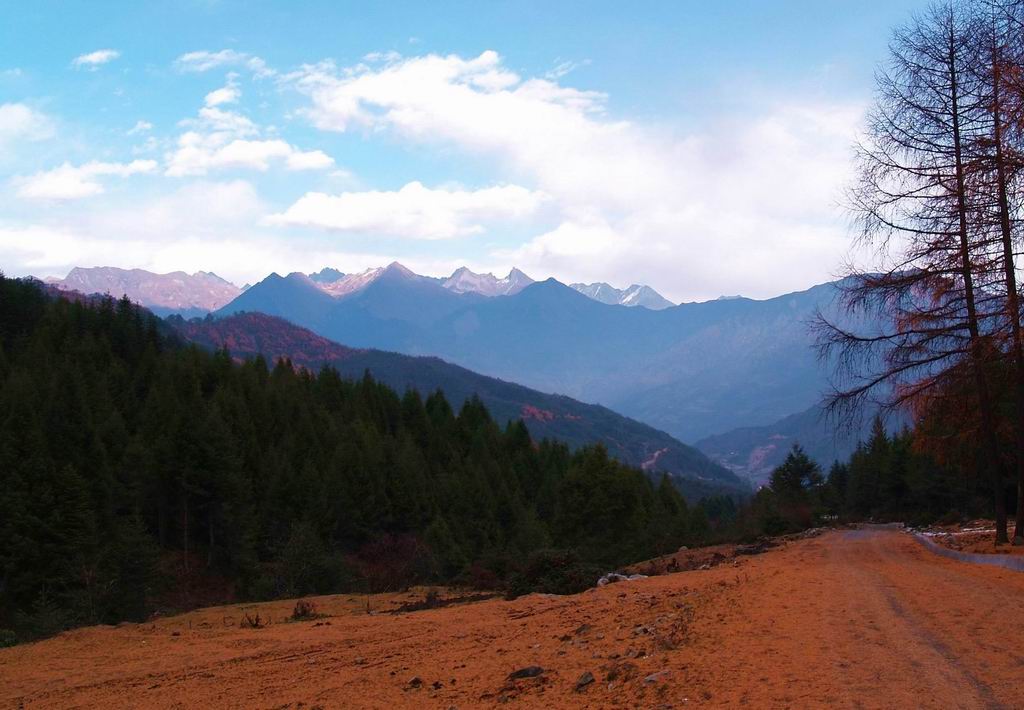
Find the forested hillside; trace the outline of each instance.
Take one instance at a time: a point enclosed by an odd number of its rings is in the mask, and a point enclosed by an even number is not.
[[[744,480],[665,433],[600,406],[580,402],[565,396],[544,393],[474,372],[433,357],[416,357],[370,349],[354,349],[335,343],[280,318],[259,313],[242,313],[220,318],[191,319],[171,318],[166,321],[184,338],[214,351],[226,346],[237,359],[262,355],[270,361],[283,357],[314,372],[328,364],[344,376],[358,379],[368,370],[374,378],[401,392],[412,388],[426,393],[441,389],[452,403],[459,403],[478,395],[500,426],[521,418],[535,439],[551,438],[569,444],[572,449],[601,442],[618,461],[646,470],[651,475],[669,472],[675,485],[691,502],[710,495],[728,494],[744,498],[751,492]]]
[[[442,394],[398,393],[368,377],[350,382],[328,367],[316,375],[281,362],[272,367],[259,358],[238,365],[226,351],[207,352],[162,333],[159,321],[126,300],[70,301],[50,296],[36,284],[0,277],[0,626],[24,639],[80,624],[143,618],[156,608],[171,609],[195,603],[357,589],[391,589],[419,580],[468,580],[480,585],[511,582],[515,588],[579,588],[595,571],[675,547],[703,530],[703,511],[691,512],[668,479],[654,485],[641,471],[614,462],[600,446],[571,453],[565,444],[533,441],[521,421],[500,428],[477,399],[455,412]]]

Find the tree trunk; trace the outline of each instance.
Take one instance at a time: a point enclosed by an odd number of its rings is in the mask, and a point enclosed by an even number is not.
[[[1008,542],[1002,463],[997,442],[991,395],[985,370],[985,357],[978,324],[967,223],[966,189],[963,160],[955,31],[951,16],[949,28],[948,62],[957,195],[957,208],[959,223],[959,250],[967,311],[972,370],[978,397],[983,441],[990,455],[989,463],[994,491],[996,526],[996,543]]]
[[[189,510],[187,489],[183,491],[183,529],[184,569],[187,574],[189,571]]]
[[[208,568],[212,567],[214,556],[214,545],[215,541],[214,532],[214,523],[212,503],[208,512],[208,529],[209,541],[207,565]]]
[[[1017,487],[1017,500],[1015,524],[1014,544],[1024,544],[1024,349],[1021,331],[1019,297],[1017,288],[1010,220],[1005,157],[1003,149],[1003,138],[1001,96],[1001,63],[993,40],[993,48],[991,59],[992,71],[993,122],[999,211],[1006,295],[1006,314],[1011,327],[1011,339],[1015,396],[1015,415],[1013,425],[1015,436]]]

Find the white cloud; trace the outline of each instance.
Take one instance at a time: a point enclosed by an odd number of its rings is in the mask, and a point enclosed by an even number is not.
[[[199,109],[199,119],[188,119],[181,122],[182,125],[200,130],[211,132],[229,133],[235,136],[252,136],[258,134],[259,130],[255,123],[245,116],[239,113],[214,107],[206,107]]]
[[[579,61],[558,61],[552,69],[545,73],[545,78],[554,81],[556,81],[581,67],[587,66],[591,63],[589,59]]]
[[[216,52],[206,51],[196,51],[183,54],[176,59],[174,65],[181,72],[205,72],[217,68],[230,66],[246,68],[259,78],[273,76],[276,72],[267,66],[265,61],[259,57],[229,49],[225,49]]]
[[[476,234],[484,231],[484,224],[504,220],[520,219],[533,213],[544,199],[543,195],[515,185],[499,186],[470,191],[466,190],[431,189],[412,181],[397,191],[346,192],[336,195],[312,192],[306,194],[284,212],[268,219],[269,224],[315,227],[339,231],[410,238],[443,239]]]
[[[48,116],[22,103],[5,103],[0,105],[0,149],[5,149],[21,141],[38,141],[50,138],[54,132],[54,123]]]
[[[177,149],[169,155],[166,174],[173,177],[204,175],[213,170],[224,169],[251,169],[266,172],[272,160],[281,160],[287,169],[298,171],[330,168],[334,163],[333,159],[321,151],[300,151],[281,139],[261,140],[233,139],[224,143],[222,134],[205,135],[190,131],[179,138]]]
[[[63,276],[73,266],[107,265],[163,271],[205,269],[253,278],[252,269],[259,274],[270,262],[271,248],[260,243],[267,238],[251,228],[257,218],[266,211],[252,185],[244,180],[224,182],[197,181],[165,194],[120,206],[98,205],[76,209],[73,216],[55,212],[49,220],[26,224],[0,222],[0,261],[22,274]]]
[[[241,95],[241,91],[234,85],[230,84],[221,88],[215,90],[209,93],[205,97],[204,102],[207,107],[214,107],[225,104],[237,103]]]
[[[294,171],[327,169],[334,165],[333,159],[320,150],[303,151],[281,139],[264,139],[260,137],[261,130],[254,122],[242,114],[212,106],[207,106],[199,110],[199,118],[185,120],[181,124],[190,129],[178,137],[176,148],[166,155],[166,175],[174,177],[205,175],[211,171],[225,169],[246,169],[266,171],[273,161],[281,162],[286,169]]]
[[[402,55],[393,49],[385,52],[372,52],[363,56],[364,61],[373,63],[380,62],[395,62],[401,59]]]
[[[148,132],[153,129],[153,124],[144,120],[138,120],[132,128],[125,133],[130,136]]]
[[[254,226],[267,209],[251,183],[243,180],[219,181],[198,180],[154,198],[132,201],[130,206],[113,206],[102,203],[88,203],[70,215],[55,213],[49,218],[19,224],[0,218],[0,261],[8,275],[63,276],[74,266],[111,266],[146,269],[157,272],[209,270],[240,285],[263,278],[272,270],[283,274],[293,271],[311,272],[327,265],[343,265],[347,270],[356,271],[387,263],[394,256],[382,253],[350,253],[311,241],[297,248],[295,238],[283,242],[277,235]],[[452,265],[413,259],[406,264],[421,273],[452,272]]]
[[[455,150],[487,160],[503,178],[549,195],[559,216],[544,232],[522,247],[495,252],[494,258],[515,259],[528,271],[571,279],[629,282],[643,279],[675,299],[713,297],[727,291],[766,296],[828,279],[849,245],[835,204],[849,171],[851,146],[861,114],[861,105],[796,100],[750,107],[736,120],[719,120],[685,133],[610,117],[605,94],[563,86],[556,81],[568,67],[557,68],[547,79],[522,77],[506,68],[495,51],[472,57],[426,55],[380,65],[337,68],[330,63],[307,66],[285,78],[310,98],[304,113],[321,130],[388,132],[410,143]]]
[[[120,56],[120,52],[112,49],[101,49],[85,54],[80,55],[74,58],[71,63],[74,68],[79,69],[86,68],[84,69],[95,70],[104,64],[114,60]]]
[[[104,189],[99,177],[127,177],[135,174],[153,172],[157,166],[156,160],[136,160],[129,163],[91,162],[78,166],[65,163],[51,170],[39,172],[33,175],[14,179],[18,196],[25,199],[42,200],[74,200],[103,193]]]

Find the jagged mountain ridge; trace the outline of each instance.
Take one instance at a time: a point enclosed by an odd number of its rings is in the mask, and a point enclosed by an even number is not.
[[[608,305],[621,305],[631,307],[643,307],[653,310],[660,310],[677,305],[662,296],[652,288],[645,285],[633,284],[625,289],[618,289],[604,282],[590,283],[572,283],[569,287],[595,300]]]
[[[167,321],[184,338],[209,349],[227,347],[234,356],[248,357],[261,354],[270,359],[289,357],[294,364],[314,369],[329,364],[348,377],[360,377],[366,371],[395,389],[414,388],[425,394],[440,388],[455,405],[477,394],[499,422],[522,418],[534,437],[559,439],[574,446],[601,441],[615,458],[652,472],[668,471],[686,496],[695,498],[714,493],[745,493],[746,483],[696,450],[651,427],[597,405],[585,404],[564,396],[543,393],[512,383],[487,377],[434,357],[415,357],[370,349],[358,349],[344,346],[277,317],[249,312],[226,317],[186,320],[177,317]]]
[[[508,276],[500,279],[490,273],[482,274],[475,273],[466,267],[460,267],[449,278],[444,280],[442,284],[445,288],[459,293],[474,292],[486,296],[500,296],[515,295],[535,281],[517,268],[512,268]]]
[[[64,279],[46,279],[47,283],[65,291],[76,291],[86,294],[106,294],[119,298],[124,295],[163,316],[175,313],[190,316],[215,310],[234,300],[243,290],[213,273],[201,271],[191,274],[180,271],[163,274],[155,273],[140,269],[122,269],[114,267],[74,267]]]
[[[118,297],[123,295],[163,316],[177,313],[186,317],[192,317],[219,309],[252,286],[248,283],[240,287],[212,273],[200,271],[193,274],[178,271],[164,274],[138,269],[125,270],[114,267],[75,267],[64,279],[50,278],[45,281],[65,290],[114,295]],[[413,277],[435,281],[454,293],[473,293],[488,297],[515,295],[536,281],[517,268],[513,268],[505,278],[499,278],[490,273],[476,273],[466,267],[457,268],[448,278],[436,278],[417,275],[395,261],[390,266],[370,268],[358,273],[346,273],[332,267],[304,275],[318,288],[334,297],[344,297],[366,288],[389,269],[398,269]],[[658,309],[673,305],[648,286],[636,285],[621,291],[604,284],[592,284],[615,291],[614,297],[605,296],[605,291],[588,288],[577,289],[601,302]],[[586,285],[574,284],[574,288]]]

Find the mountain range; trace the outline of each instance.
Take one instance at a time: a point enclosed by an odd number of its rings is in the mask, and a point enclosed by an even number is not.
[[[166,320],[182,338],[209,349],[227,348],[236,358],[262,355],[272,361],[285,356],[294,364],[314,370],[328,364],[344,375],[355,379],[367,373],[398,391],[413,388],[425,394],[441,389],[455,406],[477,394],[498,422],[522,418],[535,439],[553,438],[573,446],[602,442],[617,459],[655,474],[663,471],[671,474],[679,489],[691,499],[717,493],[745,494],[748,490],[747,482],[694,449],[649,426],[630,419],[598,405],[585,404],[565,396],[548,394],[476,373],[434,357],[414,357],[371,349],[358,349],[341,345],[275,316],[250,312],[224,317],[186,320],[177,316]]]
[[[827,370],[816,360],[807,323],[818,308],[828,308],[837,291],[831,283],[764,301],[738,298],[683,304],[659,310],[604,305],[552,279],[534,283],[511,296],[490,299],[475,292],[458,293],[393,263],[362,288],[337,298],[326,293],[304,275],[270,276],[218,311],[219,316],[248,310],[280,316],[331,339],[356,347],[371,347],[414,355],[434,355],[484,374],[603,405],[691,442],[740,427],[768,425],[816,404],[827,384]]]
[[[413,356],[433,356],[486,376],[604,406],[695,446],[733,471],[758,481],[785,452],[784,442],[800,441],[826,464],[851,449],[858,433],[836,438],[829,423],[809,415],[827,387],[828,368],[817,361],[807,323],[818,309],[829,310],[838,290],[832,283],[765,300],[736,297],[664,307],[630,307],[598,301],[620,299],[607,284],[567,286],[553,279],[536,282],[515,268],[504,279],[459,268],[450,278],[421,277],[398,263],[349,275],[331,267],[312,274],[272,274],[213,311],[220,318],[243,312],[275,315],[350,348],[390,351]],[[148,289],[138,301],[152,304],[154,297]],[[179,298],[174,303],[214,303]]]
[[[249,288],[249,283],[240,288],[214,274],[201,271],[191,275],[184,272],[158,274],[139,269],[126,270],[113,267],[75,267],[64,279],[50,278],[44,281],[65,290],[75,290],[84,293],[103,293],[119,297],[123,295],[163,316],[176,313],[185,317],[195,317],[219,309]],[[506,277],[499,278],[490,273],[476,273],[465,267],[460,267],[447,278],[419,277],[437,282],[445,288],[456,293],[474,293],[489,297],[515,295],[535,281],[515,267]],[[602,303],[645,307],[655,310],[674,305],[648,286],[634,284],[627,289],[619,290],[605,283],[586,284],[578,283],[573,288]],[[358,273],[347,274],[330,266],[308,275],[309,280],[322,290],[333,296],[339,297],[360,290],[385,273],[386,267],[371,268]],[[395,268],[406,268],[396,263]]]

